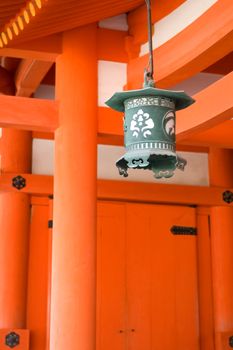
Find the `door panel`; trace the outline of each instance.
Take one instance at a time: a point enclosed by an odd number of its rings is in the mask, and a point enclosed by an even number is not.
[[[158,349],[199,350],[198,337],[198,304],[196,258],[196,236],[173,235],[170,230],[173,225],[184,226],[195,226],[195,209],[179,206],[135,204],[129,203],[116,204],[107,202],[99,204],[98,255],[98,303],[99,311],[98,328],[99,350],[120,349],[133,350],[151,350]],[[118,329],[122,329],[125,333],[117,333]]]
[[[170,229],[173,225],[188,226],[195,226],[195,210],[191,208],[178,206],[170,206],[127,204],[127,288],[128,312],[128,328],[136,330],[128,340],[129,349],[135,350],[156,349],[170,350],[172,348],[179,350],[198,350],[198,305],[196,259],[196,236],[175,236],[171,234]]]
[[[97,255],[97,350],[108,349],[114,350],[125,349],[125,341],[126,315],[125,294],[126,293],[125,282],[125,205],[121,204],[98,202]]]

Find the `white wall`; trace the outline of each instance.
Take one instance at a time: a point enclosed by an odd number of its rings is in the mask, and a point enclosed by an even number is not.
[[[103,179],[107,179],[127,181],[152,182],[153,183],[158,182],[163,183],[207,186],[209,182],[208,177],[208,155],[203,153],[180,152],[180,155],[188,161],[187,165],[184,172],[183,171],[177,170],[172,178],[164,180],[157,180],[153,178],[153,174],[151,171],[137,170],[129,170],[129,178],[124,178],[119,175],[115,163],[124,153],[124,147],[114,146],[98,145],[98,178]],[[54,175],[54,141],[49,140],[33,139],[33,166],[32,170],[33,174]]]
[[[101,28],[105,28],[114,30],[127,31],[128,29],[127,16],[126,14],[123,14],[109,18],[106,19],[99,22],[99,27]]]

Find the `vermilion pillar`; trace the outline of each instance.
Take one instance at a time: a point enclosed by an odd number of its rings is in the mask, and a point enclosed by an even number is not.
[[[27,281],[28,242],[28,237],[30,217],[30,199],[28,195],[23,194],[16,190],[15,193],[8,193],[0,192],[0,328],[25,328],[26,318],[26,303]],[[25,173],[29,173],[31,169],[31,133],[27,132],[9,129],[3,129],[0,143],[1,163],[1,169],[2,173],[13,173],[18,174]]]
[[[63,53],[56,62],[57,67],[56,82],[56,95],[60,103],[60,126],[56,132],[55,139],[55,160],[54,217],[52,265],[51,321],[50,350],[56,350],[72,349],[95,350],[95,309],[96,289],[95,285],[96,275],[96,153],[97,143],[96,139],[97,129],[97,74],[96,25],[91,25],[63,33]]]
[[[211,213],[211,236],[212,258],[213,289],[214,303],[215,336],[216,346],[216,350],[226,350],[229,346],[229,338],[233,333],[233,277],[232,279],[233,267],[233,207],[229,205],[228,207],[213,207]],[[224,191],[230,188],[233,188],[233,154],[232,150],[225,150],[215,149],[210,152],[209,158],[210,172],[210,184],[213,186],[222,186]]]

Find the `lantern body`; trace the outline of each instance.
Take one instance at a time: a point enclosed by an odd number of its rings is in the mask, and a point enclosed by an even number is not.
[[[183,92],[178,92],[158,89],[151,87],[143,89],[117,93],[105,103],[114,109],[121,111],[125,111],[124,122],[124,136],[126,151],[125,155],[116,162],[120,175],[128,176],[128,168],[148,169],[153,171],[155,178],[170,177],[173,175],[176,168],[183,170],[187,162],[176,154],[175,135],[176,116],[174,112],[178,109],[183,109],[195,101]]]

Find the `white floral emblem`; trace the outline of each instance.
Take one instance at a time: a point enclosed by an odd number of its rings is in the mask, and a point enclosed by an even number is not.
[[[141,108],[138,112],[134,114],[130,125],[130,130],[133,131],[133,135],[134,137],[138,137],[141,132],[145,138],[151,135],[152,134],[150,130],[148,129],[153,129],[154,127],[154,123],[152,119],[149,114],[150,113],[144,113],[142,109]]]

